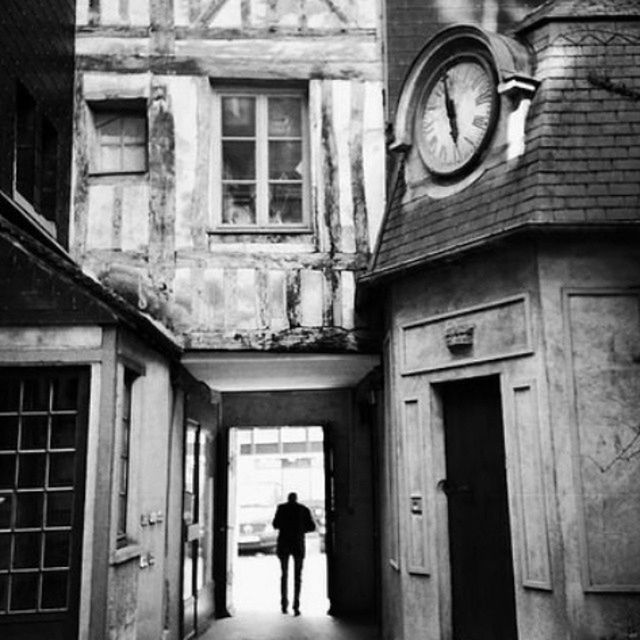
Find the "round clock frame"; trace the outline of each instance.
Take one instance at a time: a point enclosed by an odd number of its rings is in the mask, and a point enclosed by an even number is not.
[[[493,136],[499,118],[500,102],[497,86],[497,72],[488,54],[479,49],[475,51],[455,51],[444,54],[426,77],[424,87],[419,95],[414,118],[414,140],[421,158],[429,172],[438,178],[447,182],[457,180],[469,173],[482,159]]]

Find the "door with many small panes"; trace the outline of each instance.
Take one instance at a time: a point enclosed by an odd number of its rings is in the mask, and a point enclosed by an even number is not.
[[[73,640],[77,637],[82,535],[88,388],[88,369],[66,367],[26,368],[0,368],[0,637],[21,640],[44,638],[51,640]]]

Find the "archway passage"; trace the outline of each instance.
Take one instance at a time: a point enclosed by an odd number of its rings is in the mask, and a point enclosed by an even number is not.
[[[323,602],[320,607],[334,616],[373,616],[375,611],[376,578],[375,563],[374,498],[372,474],[372,435],[370,425],[361,419],[354,389],[329,389],[314,391],[289,391],[229,393],[222,394],[222,421],[228,436],[230,458],[220,465],[219,487],[225,485],[232,489],[231,479],[235,468],[233,434],[249,428],[266,439],[264,425],[292,425],[308,434],[323,432],[322,451],[315,452],[324,459],[325,535],[328,610]],[[226,541],[217,548],[226,547],[226,556],[219,558],[218,566],[226,566],[227,572],[217,580],[217,614],[233,614],[233,569],[229,561],[234,553],[235,513],[230,507],[235,504],[235,498],[228,500],[228,492],[224,492],[220,501],[228,502],[226,510],[220,510],[216,531],[225,530]],[[277,594],[277,583],[270,582],[266,588]],[[311,448],[319,449],[319,439],[311,439]],[[272,599],[278,612],[278,597]],[[266,447],[274,443],[262,442]]]
[[[280,605],[280,565],[276,553],[278,531],[271,526],[277,505],[285,502],[290,492],[295,492],[300,503],[305,505],[311,512],[315,530],[306,535],[306,551],[303,563],[301,598],[302,609],[306,615],[323,615],[330,609],[327,597],[326,527],[324,434],[321,426],[280,426],[266,427],[232,428],[230,432],[230,458],[236,462],[230,470],[229,487],[229,507],[231,528],[235,536],[229,551],[233,556],[233,578],[232,601],[235,614],[277,611]],[[289,566],[288,591],[292,589],[293,567]]]

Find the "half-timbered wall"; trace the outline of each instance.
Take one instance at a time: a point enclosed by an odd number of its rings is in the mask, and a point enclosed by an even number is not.
[[[107,284],[180,333],[191,348],[356,350],[364,347],[367,334],[354,312],[356,273],[364,268],[376,237],[383,206],[384,161],[383,88],[378,4],[367,0],[306,0],[302,2],[253,0],[199,1],[81,0],[78,4],[78,57],[72,238],[72,252]],[[215,228],[220,214],[212,194],[216,168],[215,90],[231,81],[255,89],[296,87],[306,100],[308,148],[308,216],[306,228],[287,232],[276,229],[238,233]],[[91,175],[95,138],[92,109],[97,105],[142,104],[148,123],[148,171],[140,174]]]

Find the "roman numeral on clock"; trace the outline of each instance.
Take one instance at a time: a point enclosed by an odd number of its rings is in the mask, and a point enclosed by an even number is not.
[[[489,121],[487,116],[475,116],[472,122],[472,125],[477,128],[482,129],[486,129],[488,126]]]

